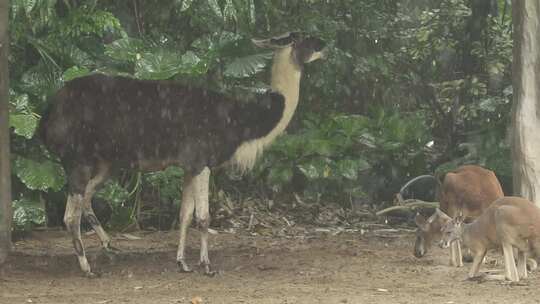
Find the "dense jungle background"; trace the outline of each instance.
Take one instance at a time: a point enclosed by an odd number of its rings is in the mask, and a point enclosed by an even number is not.
[[[261,38],[293,30],[300,30],[322,38],[329,43],[328,59],[308,67],[302,84],[300,105],[288,130],[258,160],[255,170],[243,175],[227,167],[213,172],[211,196],[215,225],[228,218],[238,206],[236,202],[251,202],[250,208],[272,209],[277,205],[301,206],[307,213],[331,205],[347,210],[376,210],[392,203],[394,195],[407,180],[422,174],[443,173],[461,164],[477,163],[495,171],[508,194],[512,193],[510,151],[507,138],[512,97],[511,76],[512,45],[511,6],[507,0],[304,0],[295,1],[219,0],[117,0],[113,1],[81,0],[12,0],[10,15],[10,120],[12,135],[13,196],[15,229],[23,231],[46,225],[60,225],[65,202],[64,173],[56,158],[44,149],[34,134],[49,97],[67,81],[94,72],[127,76],[143,79],[170,79],[194,84],[241,97],[263,90],[268,86],[269,53],[252,45],[250,38]],[[169,229],[174,226],[181,196],[182,169],[173,167],[161,172],[146,173],[123,171],[104,185],[94,204],[111,217],[102,220],[115,229],[138,228]]]

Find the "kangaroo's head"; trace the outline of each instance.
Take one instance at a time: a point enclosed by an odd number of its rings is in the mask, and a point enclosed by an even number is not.
[[[447,222],[441,229],[442,237],[440,243],[441,248],[448,248],[452,242],[461,239],[463,231],[463,215],[460,214],[455,218]]]
[[[416,234],[416,238],[414,248],[414,255],[419,258],[424,256],[428,251],[434,241],[439,241],[442,236],[442,227],[452,220],[451,218],[439,209],[437,208],[435,212],[431,216],[426,219],[423,215],[417,214],[415,220],[417,227]]]

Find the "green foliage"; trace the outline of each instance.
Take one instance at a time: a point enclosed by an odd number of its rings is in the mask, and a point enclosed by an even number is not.
[[[13,210],[13,230],[29,231],[34,227],[44,225],[46,221],[45,212],[42,206],[36,201],[25,198],[19,198],[21,199],[14,200],[12,204]]]
[[[261,71],[266,67],[268,60],[272,58],[272,53],[261,53],[263,54],[258,54],[237,58],[229,64],[226,67],[224,74],[225,76],[241,78],[245,77],[249,77]]]
[[[252,187],[244,190],[258,192],[262,186],[276,192],[295,192],[314,199],[378,201],[388,199],[401,183],[413,176],[472,162],[483,164],[506,176],[511,174],[507,133],[512,94],[510,76],[512,52],[511,8],[508,2],[498,0],[498,10],[483,11],[464,0],[413,1],[409,0],[355,0],[335,1],[173,0],[103,1],[12,0],[10,15],[10,101],[10,124],[12,128],[13,174],[28,188],[21,190],[25,197],[34,197],[37,190],[61,189],[65,181],[64,174],[54,157],[42,149],[35,137],[37,123],[48,103],[48,98],[67,81],[95,72],[122,75],[144,79],[170,79],[210,88],[244,98],[268,85],[267,73],[261,73],[270,63],[270,52],[254,48],[250,40],[297,29],[328,41],[328,57],[326,61],[306,66],[301,91],[301,101],[288,132],[267,150],[254,171],[242,180]],[[113,204],[114,220],[120,226],[131,223],[143,189],[157,192],[166,201],[179,202],[183,172],[176,167],[165,171],[143,174],[127,172],[128,180],[120,178],[107,183],[99,195]],[[219,188],[225,188],[234,180],[218,176]]]
[[[157,53],[145,53],[140,55],[135,65],[135,77],[143,79],[168,79],[178,74],[198,75],[202,75],[206,73],[206,69],[205,64],[201,62],[200,58],[193,52],[189,51],[182,55],[176,54],[173,52],[162,51]]]
[[[110,204],[112,209],[112,213],[110,223],[114,228],[123,228],[134,222],[133,213],[133,209],[135,206],[129,201],[130,193],[124,185],[120,184],[118,180],[113,179],[107,181],[100,190],[96,193],[96,197],[101,198]]]
[[[84,67],[73,66],[65,71],[64,72],[62,78],[63,76],[64,81],[68,81],[72,80],[76,78],[82,77],[87,75],[90,74],[90,70]]]
[[[341,114],[322,120],[315,116],[304,121],[304,128],[295,134],[283,136],[265,153],[264,158],[257,170],[261,172],[267,172],[267,183],[274,191],[281,191],[291,182],[295,173],[300,175],[306,181],[304,191],[308,196],[338,199],[347,199],[351,197],[365,197],[367,190],[361,186],[361,176],[368,175],[384,179],[381,183],[381,189],[369,189],[381,192],[391,181],[424,172],[427,168],[426,154],[424,148],[430,138],[422,116],[418,114],[406,115],[380,109],[372,112],[373,117]]]
[[[39,119],[35,114],[11,114],[9,117],[9,121],[10,127],[14,127],[14,133],[18,135],[22,136],[28,139],[32,138],[38,123]]]
[[[31,190],[40,190],[45,191],[49,189],[56,191],[60,190],[63,186],[65,182],[65,177],[63,169],[58,163],[48,160],[39,162],[19,156],[15,158],[13,169],[17,177]]]
[[[125,37],[120,39],[116,40],[109,44],[105,45],[105,55],[109,56],[112,59],[121,62],[121,61],[134,62],[137,60],[137,56],[140,56],[140,53],[144,51],[145,45],[143,41],[139,39],[129,37]]]
[[[157,190],[161,199],[168,201],[177,202],[179,203],[181,197],[183,181],[183,169],[176,167],[172,166],[162,171],[148,173],[144,175],[144,179],[145,183]]]

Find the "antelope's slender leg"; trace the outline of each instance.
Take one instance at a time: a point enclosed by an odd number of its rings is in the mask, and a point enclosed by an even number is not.
[[[502,247],[504,256],[505,268],[505,277],[511,281],[515,282],[519,281],[519,277],[517,269],[515,263],[512,246],[510,243],[502,241]]]
[[[483,261],[486,254],[486,250],[484,250],[474,255],[473,262],[471,266],[471,268],[468,274],[469,278],[473,278],[477,276],[479,269]]]
[[[108,172],[108,166],[103,165],[98,168],[98,173],[90,180],[86,186],[83,199],[83,215],[84,217],[92,227],[98,236],[102,244],[103,248],[107,251],[111,251],[112,247],[110,247],[110,238],[103,228],[101,224],[97,218],[92,208],[92,198],[95,192],[97,187],[107,178]]]
[[[208,230],[210,221],[209,210],[209,184],[210,170],[206,166],[196,178],[195,186],[194,189],[196,190],[195,197],[195,216],[200,233],[201,238],[200,257],[200,265],[203,266],[207,275],[213,275],[216,273],[210,270],[210,262],[208,252]]]
[[[85,254],[85,250],[82,242],[80,229],[80,225],[81,217],[83,210],[83,196],[80,194],[69,194],[68,196],[64,218],[64,222],[68,231],[71,235],[73,244],[76,254],[78,258],[81,269],[86,275],[91,277],[95,275],[92,272],[89,264]]]
[[[177,264],[180,271],[185,272],[190,272],[192,271],[185,261],[185,247],[187,235],[187,231],[191,223],[193,215],[195,205],[194,196],[194,189],[195,179],[190,176],[186,175],[184,178],[184,185],[182,191],[182,199],[179,217],[180,223],[180,228],[179,243],[177,253]]]

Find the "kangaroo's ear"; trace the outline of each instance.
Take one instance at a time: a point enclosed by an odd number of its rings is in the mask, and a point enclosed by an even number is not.
[[[455,216],[455,219],[454,219],[456,223],[457,224],[461,225],[464,221],[464,218],[463,213],[461,210],[456,217]]]

